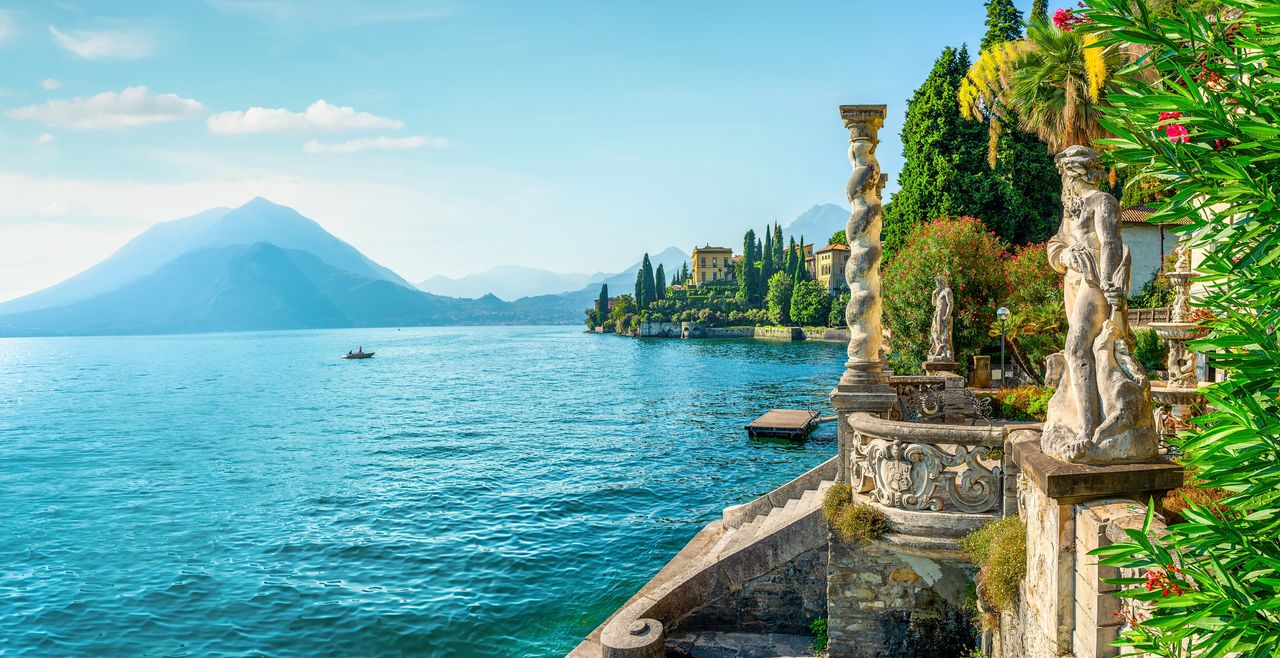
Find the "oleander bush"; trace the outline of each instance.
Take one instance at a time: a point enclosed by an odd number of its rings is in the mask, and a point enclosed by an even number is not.
[[[1184,9],[1157,18],[1142,0],[1091,0],[1082,29],[1098,36],[1100,47],[1129,49],[1138,54],[1120,91],[1112,93],[1104,120],[1115,137],[1105,142],[1114,163],[1137,170],[1139,179],[1159,181],[1168,193],[1152,220],[1186,223],[1177,230],[1202,255],[1197,270],[1205,289],[1192,302],[1212,312],[1210,337],[1191,343],[1228,377],[1202,390],[1213,411],[1195,420],[1197,426],[1174,439],[1186,464],[1195,470],[1195,488],[1226,493],[1212,504],[1190,500],[1166,535],[1152,538],[1150,525],[1128,533],[1131,540],[1097,550],[1102,563],[1147,571],[1145,581],[1115,581],[1131,587],[1118,595],[1148,603],[1149,613],[1129,619],[1119,641],[1128,651],[1163,656],[1239,656],[1249,658],[1280,655],[1280,348],[1276,328],[1280,326],[1280,101],[1280,9],[1275,0],[1223,0],[1230,11],[1209,16]]]

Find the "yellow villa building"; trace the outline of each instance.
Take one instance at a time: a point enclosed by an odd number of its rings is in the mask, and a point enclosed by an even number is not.
[[[732,249],[723,247],[713,247],[708,245],[703,247],[695,247],[692,253],[693,267],[691,273],[691,285],[696,286],[722,281],[731,281],[735,279]]]

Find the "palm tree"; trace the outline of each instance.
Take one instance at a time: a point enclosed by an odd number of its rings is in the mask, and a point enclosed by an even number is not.
[[[1066,324],[1065,309],[1062,301],[1054,300],[1033,308],[1014,312],[1003,327],[1007,343],[1014,362],[1039,385],[1045,384],[1042,359],[1044,355],[1061,349]],[[989,337],[1000,337],[1002,325],[996,320],[989,328]]]
[[[1028,27],[1028,41],[1032,45],[1015,66],[1012,86],[1008,94],[1008,103],[1017,110],[1020,127],[1037,135],[1054,154],[1072,145],[1088,145],[1109,134],[1099,123],[1103,101],[1101,93],[1112,70],[1119,67],[1118,57],[1110,57],[1092,45],[1097,39],[1077,31],[1060,29],[1045,22],[1037,21]]]
[[[962,114],[967,118],[988,121],[991,133],[988,160],[994,163],[1002,125],[1015,125],[1038,136],[1053,154],[1074,144],[1089,145],[1108,134],[1098,121],[1105,98],[1103,92],[1115,83],[1113,74],[1122,66],[1123,56],[1095,46],[1098,37],[1079,30],[1061,29],[1043,20],[1035,20],[1028,26],[1026,39],[995,46],[983,52],[962,83],[959,93]]]

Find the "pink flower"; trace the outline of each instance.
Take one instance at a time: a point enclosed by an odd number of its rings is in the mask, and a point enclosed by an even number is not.
[[[1173,143],[1188,143],[1190,139],[1188,131],[1185,125],[1177,123],[1171,123],[1165,126],[1165,130],[1168,137]],[[1159,122],[1165,122],[1180,118],[1182,116],[1181,112],[1161,112],[1159,115]]]

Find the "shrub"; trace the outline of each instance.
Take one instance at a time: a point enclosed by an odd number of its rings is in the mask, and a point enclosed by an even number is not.
[[[835,484],[828,491],[823,502],[823,514],[836,536],[845,541],[857,540],[861,542],[877,539],[887,533],[890,529],[887,519],[882,513],[867,505],[853,502],[850,484]]]
[[[1167,365],[1168,351],[1168,346],[1159,338],[1154,330],[1144,329],[1135,332],[1135,346],[1133,356],[1149,374],[1162,369]]]
[[[992,403],[992,417],[998,419],[1020,421],[1043,421],[1047,412],[1048,403],[1055,391],[1054,387],[1028,386],[997,390],[991,395]]]
[[[1021,246],[1008,258],[1004,261],[1004,270],[1008,293],[1003,305],[1016,312],[1040,307],[1048,301],[1062,301],[1062,276],[1051,267],[1048,261],[1046,245],[1042,243]]]
[[[791,316],[793,321],[803,326],[822,326],[827,322],[830,312],[832,299],[821,282],[814,280],[806,280],[795,284],[791,302]]]
[[[957,360],[966,368],[972,356],[990,342],[987,330],[995,316],[995,310],[1006,298],[1007,284],[1001,263],[1006,254],[1006,244],[975,217],[941,218],[917,227],[885,269],[883,279],[884,318],[891,331],[893,350],[905,357],[903,362],[911,372],[919,372],[919,364],[927,356],[933,308],[931,298],[936,273],[946,273],[955,298],[953,341]]]
[[[824,616],[813,620],[810,625],[810,630],[814,635],[814,639],[811,643],[809,648],[812,653],[819,655],[823,653],[827,650],[828,642],[828,620]]]
[[[994,521],[969,534],[960,541],[961,548],[979,567],[977,595],[988,610],[1011,611],[1016,607],[1019,595],[1019,586],[1026,574],[1026,525],[1019,517],[1013,516]],[[985,625],[991,626],[989,619]]]
[[[849,293],[842,293],[833,300],[829,313],[828,320],[828,326],[839,328],[843,328],[847,326],[845,317],[845,313],[850,299]]]
[[[790,312],[792,292],[794,288],[794,282],[790,276],[781,272],[777,272],[769,279],[766,297],[769,317],[774,324],[781,325],[791,325],[791,320]]]

